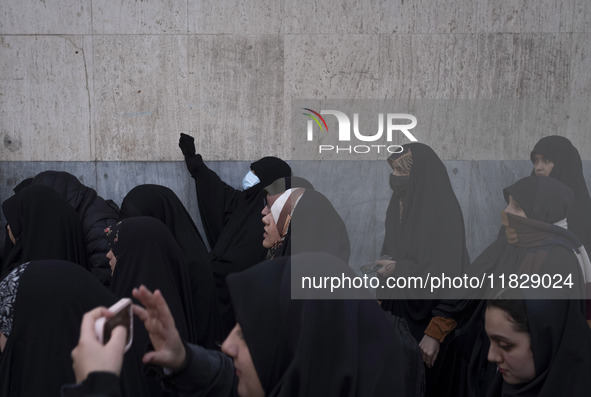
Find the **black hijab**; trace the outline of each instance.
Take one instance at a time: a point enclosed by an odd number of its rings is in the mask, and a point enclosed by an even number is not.
[[[254,249],[247,246],[245,241],[255,228],[262,230],[262,226],[259,217],[263,207],[264,187],[282,177],[292,176],[291,169],[287,163],[277,157],[264,157],[252,163],[250,169],[255,172],[260,182],[244,191],[235,190],[221,181],[217,175],[211,171],[196,178],[196,184],[199,207],[206,235],[213,252],[218,257],[237,259],[237,252],[241,251],[248,257],[260,259],[260,252],[248,252]]]
[[[186,209],[175,193],[169,188],[158,185],[147,184],[135,187],[124,198],[121,205],[121,219],[142,216],[149,216],[157,219],[165,224],[179,245],[183,253],[187,258],[186,262],[190,277],[192,297],[197,327],[197,344],[209,348],[214,348],[221,340],[221,322],[216,291],[207,250],[197,228]]]
[[[350,255],[350,242],[345,223],[327,198],[320,192],[306,188],[301,197],[295,204],[287,232],[281,244],[273,250],[273,257],[285,256],[307,252],[323,252],[333,254],[348,263]],[[281,179],[265,190],[269,192],[275,192],[274,188]],[[284,186],[292,186],[292,181],[285,180]]]
[[[228,277],[228,283],[237,314],[237,320],[241,327],[259,378],[267,396],[271,397],[278,396],[391,396],[394,390],[403,396],[407,387],[404,370],[403,348],[392,327],[374,300],[315,300],[311,299],[291,300],[291,257],[281,257],[258,265],[246,271]],[[306,264],[315,268],[322,267],[332,274],[352,274],[347,265],[336,257],[320,253],[294,256],[298,264]]]
[[[117,298],[130,297],[133,288],[144,285],[151,290],[159,289],[165,298],[175,321],[175,325],[182,339],[191,343],[197,343],[197,326],[195,318],[189,274],[180,248],[164,224],[160,221],[151,217],[136,217],[123,220],[106,230],[106,238],[117,260],[110,287]],[[139,365],[149,343],[149,336],[142,322],[138,321],[134,326],[134,341],[132,349]],[[155,379],[150,386],[152,394],[161,395],[163,390]]]
[[[191,167],[197,192],[199,209],[205,233],[211,248],[210,258],[222,314],[222,334],[227,334],[233,325],[234,318],[225,279],[228,274],[239,272],[252,266],[265,259],[268,250],[262,246],[263,225],[260,219],[266,194],[263,189],[274,180],[291,175],[291,169],[287,163],[275,157],[265,157],[251,164],[251,168],[261,181],[245,191],[237,190],[224,183],[215,172],[208,169],[203,163],[201,157],[198,155],[187,161],[198,162],[199,166]]]
[[[401,201],[398,192],[399,186],[393,186],[393,194],[387,210],[385,223],[386,233],[381,253],[392,256],[393,260],[409,260],[415,263],[403,271],[408,274],[426,273],[432,270],[440,271],[447,269],[458,275],[469,264],[466,247],[463,215],[444,165],[432,149],[423,143],[412,143],[403,146],[403,152],[391,155],[388,161],[392,161],[411,151],[412,166],[406,187],[406,192]],[[403,204],[403,210],[400,214],[400,200]]]
[[[88,272],[73,263],[55,260],[31,261],[20,278],[16,295],[12,330],[3,353],[0,357],[0,396],[60,396],[61,387],[65,384],[76,383],[70,353],[78,342],[81,322],[84,313],[98,306],[108,307],[116,302],[116,298]],[[120,378],[123,395],[128,396],[146,395],[144,380],[134,364],[132,355],[126,354],[123,368]]]
[[[553,274],[560,272],[572,272],[579,281],[582,273],[576,254],[581,244],[575,235],[562,227],[553,224],[565,219],[572,207],[573,195],[569,188],[554,178],[541,176],[528,176],[503,189],[505,199],[508,203],[510,194],[525,212],[527,219],[503,212],[502,219],[505,226],[505,233],[500,234],[496,241],[484,250],[482,254],[472,263],[471,268],[476,274],[489,273],[529,273],[549,272]]]
[[[79,216],[76,212],[59,194],[49,187],[35,185],[23,189],[2,203],[2,208],[5,216],[17,241],[15,245],[10,249],[3,263],[2,278],[19,264],[25,262],[33,260],[52,259],[65,260],[76,263],[88,270],[83,229]]]
[[[506,202],[509,203],[509,195],[511,195],[520,205],[528,218],[552,224],[566,218],[574,203],[574,196],[571,190],[567,186],[555,179],[542,176],[532,176],[523,178],[516,183],[503,189],[503,194]]]
[[[274,182],[264,188],[266,195],[272,196],[284,193],[287,190],[294,188],[303,188],[307,190],[314,190],[313,185],[306,179],[301,177],[295,176],[289,176],[276,179]]]
[[[530,338],[536,376],[533,380],[526,384],[516,385],[505,384],[502,380],[502,376],[498,373],[493,386],[489,391],[486,397],[544,397],[567,396],[591,396],[591,331],[581,314],[579,305],[575,301],[563,300],[525,300]]]
[[[121,205],[120,218],[124,219],[139,216],[150,216],[159,219],[166,225],[181,247],[184,253],[193,258],[201,258],[206,257],[208,253],[201,236],[195,224],[184,206],[178,197],[172,190],[165,186],[150,184],[135,186],[124,198]]]
[[[403,156],[411,156],[412,164],[407,182],[400,185],[395,182],[397,178],[390,174],[390,182],[393,192],[386,214],[385,227],[386,231],[382,249],[382,255],[390,255],[396,262],[395,276],[415,276],[421,274],[452,274],[461,275],[470,263],[466,247],[463,214],[454,192],[445,166],[434,151],[428,146],[419,142],[403,145],[404,150],[389,157],[390,163]],[[438,302],[423,300],[387,301],[383,304],[385,309],[410,320],[411,325],[416,322],[417,328],[412,333],[420,336],[433,315],[432,310]],[[403,206],[402,214],[400,210],[401,201]]]
[[[581,240],[587,251],[591,250],[591,198],[584,178],[581,158],[577,149],[567,138],[559,136],[549,136],[543,138],[535,145],[530,157],[533,163],[537,152],[553,162],[554,166],[549,176],[554,178],[560,181],[569,187],[574,193],[574,205],[568,215],[568,229],[576,235]],[[535,171],[531,171],[533,176]]]
[[[512,196],[522,208],[529,218],[524,218],[502,212],[502,218],[505,225],[504,232],[474,260],[469,269],[476,275],[492,274],[496,277],[501,274],[562,274],[566,276],[571,273],[573,285],[578,286],[582,283],[580,265],[575,253],[580,244],[575,236],[566,229],[552,224],[566,217],[573,200],[572,191],[558,180],[548,177],[529,176],[520,180],[503,190],[506,201]],[[464,345],[472,347],[471,356],[467,379],[473,392],[478,394],[483,387],[487,387],[494,374],[495,366],[486,361],[489,343],[484,330],[484,318],[485,306],[483,301],[476,311],[471,321],[463,335]],[[566,291],[581,291],[578,287],[574,289],[541,289],[547,299],[550,293],[561,294]],[[488,291],[488,298],[497,295],[502,288],[498,282],[493,290]],[[584,307],[579,300],[573,300],[573,304],[584,317]]]

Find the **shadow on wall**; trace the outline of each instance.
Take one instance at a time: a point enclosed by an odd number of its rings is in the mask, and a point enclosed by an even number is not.
[[[374,260],[379,256],[384,235],[384,218],[391,194],[388,179],[391,170],[386,161],[290,161],[294,174],[308,179],[316,189],[328,197],[346,223],[351,242],[351,266],[357,268],[362,264]],[[4,200],[13,194],[12,190],[20,181],[46,170],[66,171],[74,175],[84,184],[93,188],[105,199],[111,199],[119,205],[129,190],[140,184],[150,183],[163,185],[171,188],[185,205],[198,226],[202,230],[193,180],[186,170],[184,162],[0,162],[0,200]],[[463,212],[470,258],[474,259],[496,236],[500,226],[500,211],[506,207],[502,193],[503,188],[531,173],[531,161],[487,161],[444,161],[453,187]],[[207,162],[208,166],[230,185],[238,187],[249,168],[249,162]],[[591,161],[584,161],[583,165],[588,187],[591,186]],[[0,214],[0,221],[5,222],[3,214]]]

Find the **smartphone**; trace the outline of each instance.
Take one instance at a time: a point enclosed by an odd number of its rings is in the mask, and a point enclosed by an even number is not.
[[[376,272],[383,266],[380,264],[378,264],[374,262],[363,265],[363,266],[360,267],[360,271],[365,274],[372,273],[372,272]]]
[[[127,330],[127,337],[125,351],[128,351],[132,344],[133,336],[133,323],[132,302],[130,298],[123,298],[107,309],[115,315],[110,318],[102,317],[96,320],[95,325],[95,331],[99,340],[103,344],[108,343],[114,328],[120,325],[124,326]]]
[[[373,272],[377,272],[383,265],[375,262],[371,262],[364,265],[360,267],[360,271],[365,274],[371,273]],[[383,260],[391,260],[392,258],[391,256],[387,255],[383,255],[378,258],[378,261]]]

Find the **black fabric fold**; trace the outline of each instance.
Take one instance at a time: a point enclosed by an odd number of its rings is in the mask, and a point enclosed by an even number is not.
[[[17,240],[15,245],[9,249],[3,261],[2,278],[18,265],[28,261],[49,259],[64,260],[76,263],[84,268],[89,269],[82,225],[78,214],[59,194],[49,187],[33,185],[23,189],[2,203],[2,208],[5,216]]]
[[[328,274],[353,273],[345,263],[332,255],[320,253],[309,253],[291,257],[283,257],[262,263],[246,271],[228,277],[228,283],[240,325],[258,375],[267,396],[328,396],[391,396],[394,391],[399,395],[404,395],[409,386],[406,382],[404,367],[407,363],[401,340],[383,312],[373,300],[336,299],[332,300],[291,300],[291,268],[295,263],[325,268]]]
[[[486,394],[487,397],[544,397],[567,396],[591,396],[591,331],[580,311],[580,307],[576,301],[562,300],[529,300],[525,302],[527,314],[530,338],[536,375],[534,379],[526,384],[518,385],[510,385],[503,382],[501,374],[497,374],[493,384]]]
[[[263,188],[278,178],[291,176],[291,168],[284,161],[274,157],[265,157],[251,164],[251,168],[260,179],[259,183],[244,191],[237,190],[222,181],[220,177],[205,165],[201,156],[197,155],[184,158],[188,169],[195,181],[199,210],[205,233],[210,246],[210,258],[222,314],[222,331],[225,336],[233,327],[235,318],[226,285],[225,279],[228,274],[244,270],[265,259],[267,251],[262,245],[263,226],[261,213],[266,194]]]
[[[574,253],[580,243],[576,237],[567,230],[551,224],[565,218],[571,209],[572,201],[572,191],[565,185],[552,177],[536,176],[529,176],[504,189],[505,200],[509,201],[509,194],[521,206],[528,218],[519,219],[516,215],[503,213],[505,226],[495,241],[488,246],[470,265],[470,272],[474,274],[492,274],[496,277],[501,274],[551,274],[572,275],[572,281],[576,287],[582,285],[582,278],[579,262]],[[494,377],[496,366],[486,361],[490,342],[484,331],[484,323],[485,301],[479,303],[472,319],[462,332],[463,345],[473,347],[467,376],[470,395],[479,396],[485,393]],[[569,305],[577,308],[584,319],[585,305],[583,301],[575,299]],[[491,299],[499,291],[499,287],[489,293]],[[540,298],[539,294],[532,290],[530,297]],[[544,291],[547,296],[550,292],[560,294],[562,290]],[[537,226],[537,232],[532,232]],[[528,233],[531,238],[525,238]]]
[[[588,252],[591,250],[591,197],[584,177],[581,157],[577,149],[567,138],[559,136],[549,136],[541,139],[534,147],[531,153],[530,157],[533,163],[536,152],[542,155],[553,162],[554,166],[549,176],[558,180],[570,188],[574,194],[574,205],[568,215],[567,219],[568,225],[568,229],[576,235],[581,241]],[[536,171],[532,171],[533,176]]]
[[[273,257],[293,255],[306,252],[325,252],[336,256],[348,263],[350,255],[350,241],[346,226],[344,222],[328,198],[318,191],[306,189],[293,211],[288,231],[281,245],[274,253]]]
[[[387,160],[391,164],[402,156],[406,167],[411,169],[407,179],[390,177],[390,185],[393,191],[386,215],[385,225],[386,231],[381,254],[390,256],[397,263],[393,277],[425,276],[429,273],[462,276],[469,264],[463,215],[444,164],[429,146],[418,142],[403,145],[403,152],[392,154]],[[395,315],[406,319],[411,332],[418,343],[424,338],[426,329],[434,317],[452,318],[462,325],[472,310],[472,303],[468,300],[416,299],[400,290],[378,289],[378,298],[383,300],[382,307]],[[453,335],[448,335],[440,347],[440,352],[433,368],[427,369],[427,396],[462,396],[465,381],[463,373],[465,363],[459,354]]]
[[[88,272],[77,265],[69,262],[53,260],[51,261],[32,261],[21,276],[15,302],[14,324],[5,349],[0,358],[0,396],[59,396],[62,385],[76,383],[72,365],[71,352],[78,342],[81,322],[84,314],[98,306],[110,307],[117,299]],[[124,396],[146,395],[145,381],[136,366],[131,355],[126,353],[120,380],[120,387]]]
[[[143,216],[124,219],[107,231],[107,240],[111,242],[111,247],[117,260],[110,286],[111,290],[117,298],[131,297],[132,289],[143,285],[153,291],[157,289],[161,291],[168,304],[181,338],[191,343],[197,343],[197,328],[191,290],[190,278],[184,257],[179,246],[165,225],[157,219],[152,217]],[[135,357],[138,367],[141,368],[141,360],[149,343],[149,336],[142,321],[135,321],[134,326],[134,342],[130,351]],[[157,379],[150,380],[150,396],[160,396],[164,393]],[[134,303],[140,303],[134,299]]]
[[[164,223],[179,245],[186,258],[185,263],[190,275],[191,290],[195,317],[197,338],[195,343],[208,348],[216,348],[222,340],[220,311],[208,252],[197,228],[183,204],[174,192],[165,186],[147,184],[135,187],[124,198],[121,205],[121,219],[142,216],[149,216],[157,219]]]

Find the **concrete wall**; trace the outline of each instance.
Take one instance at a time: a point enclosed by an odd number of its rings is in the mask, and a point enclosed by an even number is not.
[[[458,101],[510,101],[511,111],[473,119],[469,113],[460,119],[434,118],[419,121],[424,128],[419,140],[433,147],[446,164],[465,214],[471,256],[477,254],[493,237],[498,227],[498,212],[503,206],[500,188],[529,173],[528,153],[539,138],[556,133],[571,138],[585,160],[591,160],[591,3],[587,0],[437,0],[342,0],[312,1],[275,0],[131,1],[2,0],[0,20],[0,200],[8,197],[17,181],[47,169],[62,169],[73,173],[104,196],[119,202],[127,191],[139,183],[159,183],[173,188],[196,217],[195,197],[177,145],[179,131],[195,135],[198,149],[216,170],[238,186],[250,160],[273,154],[289,160],[296,171],[312,180],[343,212],[357,249],[352,262],[363,262],[375,255],[376,247],[363,241],[369,229],[383,234],[383,215],[389,194],[385,176],[373,202],[367,202],[367,190],[346,186],[355,193],[343,193],[343,166],[299,162],[291,147],[292,101],[303,99],[431,99],[445,107]]]

